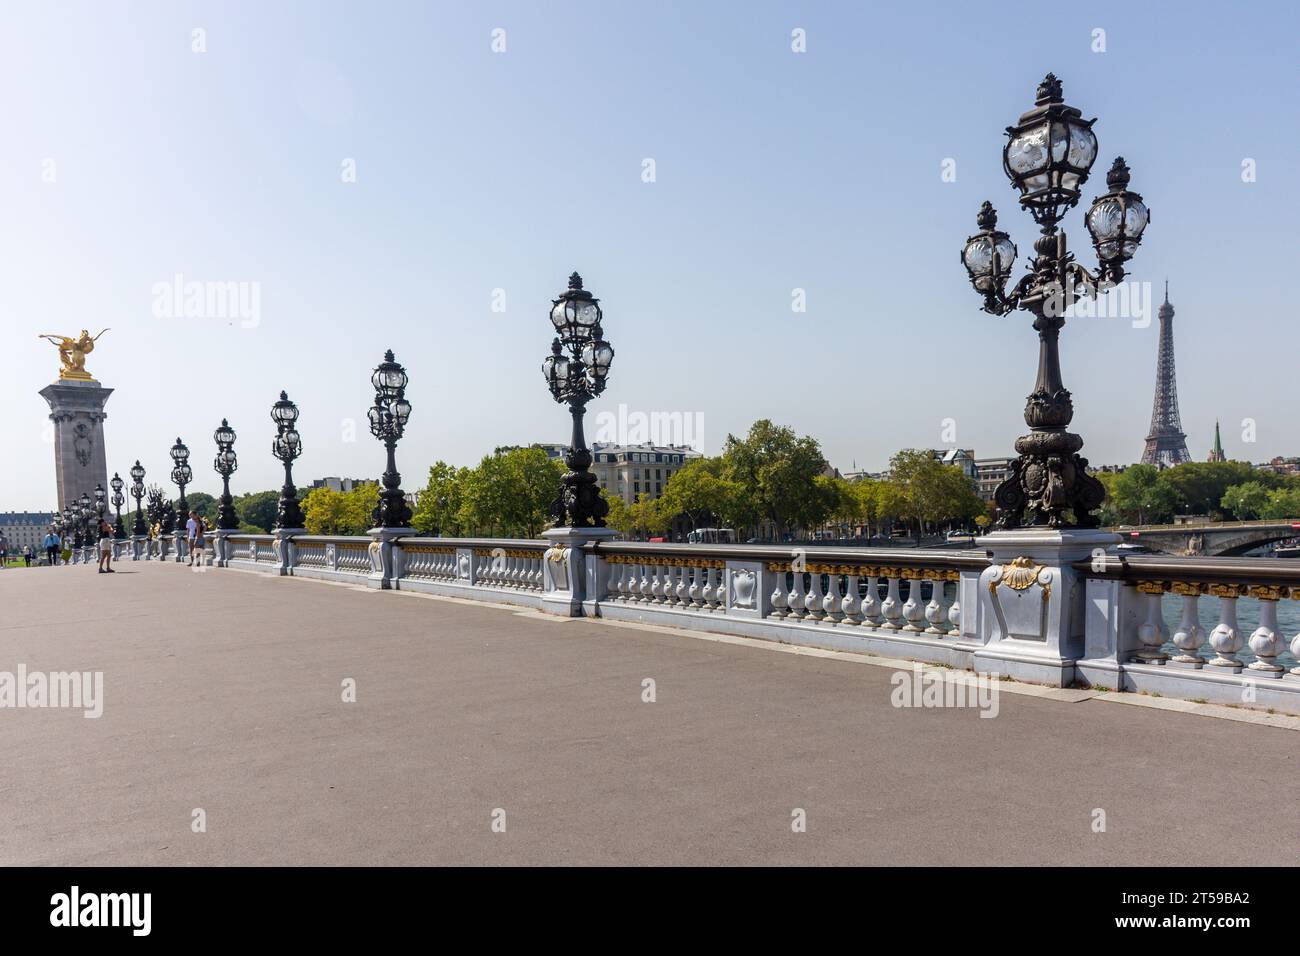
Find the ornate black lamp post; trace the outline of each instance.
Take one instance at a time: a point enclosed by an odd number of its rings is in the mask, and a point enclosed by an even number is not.
[[[78,517],[79,521],[78,528],[78,545],[84,549],[89,548],[92,542],[91,533],[91,509],[92,501],[88,494],[84,493],[78,499],[79,510]],[[83,552],[82,559],[88,561],[90,557]]]
[[[107,497],[107,493],[101,484],[97,484],[94,490],[94,505],[98,516],[102,517],[106,515],[108,504]]]
[[[292,463],[302,452],[301,438],[295,427],[299,414],[298,407],[288,398],[286,391],[281,391],[279,400],[272,407],[271,416],[277,427],[277,435],[273,442],[273,455],[285,465],[285,479],[278,507],[276,529],[303,528],[304,520],[292,480]]]
[[[382,479],[383,487],[374,514],[377,526],[385,528],[405,528],[410,526],[412,514],[400,485],[401,477],[395,464],[395,449],[397,442],[402,436],[411,411],[411,404],[403,397],[408,378],[406,371],[395,359],[392,350],[387,350],[383,361],[372,373],[372,383],[376,392],[374,404],[368,412],[371,433],[385,444],[387,455],[387,465]]]
[[[132,479],[131,493],[136,502],[136,513],[132,532],[133,536],[144,536],[148,534],[148,529],[141,511],[141,500],[145,493],[144,479],[146,473],[138,459],[130,470],[130,475]]]
[[[189,512],[188,504],[185,494],[185,489],[192,479],[192,470],[188,463],[189,449],[178,437],[170,452],[174,465],[171,475],[172,482],[179,487],[179,495],[176,505],[178,513],[181,517],[182,522],[188,518]]]
[[[583,289],[581,276],[575,272],[569,278],[568,289],[553,301],[550,317],[557,333],[552,345],[552,354],[543,361],[543,372],[555,402],[569,405],[573,422],[571,444],[565,455],[566,472],[560,496],[552,507],[552,513],[559,524],[575,527],[604,527],[608,506],[598,493],[595,475],[589,471],[592,459],[583,434],[583,420],[587,404],[604,390],[614,350],[603,338],[601,322],[603,315],[596,298]]]
[[[114,539],[123,540],[127,537],[121,513],[121,508],[126,499],[122,492],[126,484],[116,471],[110,483],[113,492],[111,502],[116,512],[116,519],[114,527]]]
[[[1028,271],[1007,294],[1005,288],[1017,250],[1005,232],[998,231],[996,213],[989,201],[983,204],[976,220],[980,231],[966,241],[961,256],[975,290],[984,297],[983,310],[999,316],[1020,308],[1031,312],[1040,341],[1038,374],[1023,415],[1031,433],[1016,440],[1017,460],[994,494],[1002,529],[1036,525],[1095,528],[1100,518],[1091,513],[1103,503],[1105,492],[1100,482],[1086,473],[1087,461],[1078,454],[1084,441],[1066,430],[1074,415],[1070,393],[1062,384],[1057,343],[1065,309],[1078,297],[1096,295],[1124,277],[1123,263],[1133,256],[1150,216],[1139,195],[1128,191],[1129,170],[1118,157],[1107,176],[1110,191],[1095,199],[1085,219],[1101,264],[1096,277],[1074,261],[1058,223],[1077,202],[1097,154],[1097,141],[1091,129],[1096,120],[1084,120],[1080,111],[1063,103],[1061,82],[1050,73],[1038,88],[1035,106],[1010,128],[1003,158],[1005,172],[1020,195],[1020,203],[1042,229]]]
[[[237,456],[233,448],[236,437],[234,429],[230,427],[227,420],[223,418],[222,423],[214,433],[214,440],[218,449],[213,467],[223,480],[223,492],[220,499],[217,524],[220,530],[237,530],[239,526],[229,489],[229,478],[238,468]]]

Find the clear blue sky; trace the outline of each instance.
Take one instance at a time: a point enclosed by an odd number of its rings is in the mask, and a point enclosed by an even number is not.
[[[992,198],[1024,256],[1035,236],[999,166],[1004,127],[1031,105],[1036,84],[1049,69],[1063,78],[1067,101],[1098,118],[1099,160],[1083,204],[1104,189],[1104,168],[1123,154],[1153,214],[1133,277],[1170,287],[1176,310],[1180,407],[1193,457],[1204,459],[1219,417],[1228,456],[1256,460],[1300,452],[1293,372],[1298,334],[1289,294],[1300,200],[1295,4],[1000,4],[996,14],[971,4],[745,3],[85,3],[9,3],[0,44],[0,87],[7,144],[0,152],[0,324],[6,398],[0,418],[0,510],[52,507],[55,495],[45,404],[36,394],[57,372],[55,351],[36,334],[111,327],[87,367],[115,392],[108,406],[109,470],[124,472],[137,457],[161,480],[178,433],[195,449],[196,490],[216,491],[210,432],[224,415],[239,430],[237,492],[276,486],[269,407],[282,387],[302,406],[300,483],[324,475],[375,476],[383,450],[363,429],[370,369],[389,346],[408,367],[415,410],[398,458],[410,488],[437,457],[468,465],[497,445],[567,439],[568,416],[549,399],[538,367],[550,344],[546,308],[575,267],[602,301],[617,356],[607,392],[594,408],[702,413],[706,451],[763,416],[817,436],[834,465],[880,468],[899,447],[939,447],[942,419],[955,418],[958,444],[984,457],[1010,453],[1034,373],[1037,342],[1024,314],[999,319],[981,313],[957,257],[981,200]],[[1074,319],[1063,332],[1063,366],[1092,463],[1135,461],[1149,423],[1157,333],[1120,319]],[[154,316],[152,287],[180,273],[188,279],[259,283],[260,323]],[[1094,262],[1078,209],[1065,225],[1084,264]],[[1241,419],[1257,421],[1257,443],[1242,444]],[[790,51],[792,29],[807,30],[807,53]],[[806,289],[807,313],[791,313],[793,288]],[[1258,181],[1241,182],[1242,159],[1256,160]],[[657,182],[642,183],[642,159],[655,159]],[[192,29],[205,29],[207,53],[192,52]],[[356,159],[356,183],[340,181],[344,159]],[[506,53],[491,52],[493,29],[506,30]],[[1092,53],[1093,29],[1106,30],[1106,53]],[[957,181],[941,182],[944,159],[956,159]],[[506,312],[491,311],[496,288],[506,291]]]

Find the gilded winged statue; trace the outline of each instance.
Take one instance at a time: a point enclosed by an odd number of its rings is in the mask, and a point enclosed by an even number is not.
[[[38,337],[52,342],[58,348],[62,365],[59,376],[61,380],[94,381],[85,368],[86,355],[93,351],[95,343],[108,329],[106,328],[94,337],[89,336],[88,330],[83,329],[77,339],[53,334],[43,334]]]

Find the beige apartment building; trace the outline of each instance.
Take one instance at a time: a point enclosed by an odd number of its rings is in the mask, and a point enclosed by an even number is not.
[[[630,505],[642,494],[652,499],[660,496],[669,477],[690,461],[702,457],[701,453],[686,445],[658,446],[648,443],[636,445],[620,445],[596,442],[591,448],[593,459],[591,470],[596,476],[600,487],[610,496],[617,495]],[[540,445],[551,458],[562,459],[568,445],[550,443]]]

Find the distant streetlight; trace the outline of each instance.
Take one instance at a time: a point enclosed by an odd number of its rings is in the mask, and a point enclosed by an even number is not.
[[[144,480],[146,473],[138,459],[130,470],[130,475],[132,479],[131,493],[136,502],[136,513],[132,532],[134,536],[144,536],[148,534],[148,529],[141,510],[141,501],[145,493]]]
[[[119,473],[115,473],[110,483],[113,492],[111,502],[116,512],[116,519],[114,527],[114,539],[123,540],[127,537],[121,514],[121,508],[126,499],[123,494],[125,484]]]
[[[234,509],[229,487],[229,478],[238,468],[237,456],[233,448],[236,437],[234,429],[230,427],[227,420],[223,418],[221,425],[214,431],[214,439],[218,450],[214,462],[214,468],[223,480],[223,490],[219,505],[217,527],[222,530],[238,530],[239,522]]]
[[[543,373],[555,402],[569,405],[572,418],[572,439],[564,458],[567,468],[560,496],[552,507],[552,513],[559,524],[574,527],[604,527],[608,505],[598,492],[595,475],[589,471],[593,456],[585,443],[583,420],[587,404],[603,392],[614,353],[613,347],[604,340],[601,323],[603,318],[598,299],[583,289],[582,277],[575,271],[569,278],[568,289],[552,302],[550,317],[557,335],[552,344],[552,354],[543,361]]]
[[[411,411],[411,404],[405,399],[404,392],[408,379],[405,369],[396,361],[392,350],[388,350],[379,366],[374,370],[371,380],[376,392],[374,405],[368,411],[371,434],[384,443],[387,454],[386,468],[382,478],[383,487],[374,514],[377,526],[385,528],[405,528],[410,526],[412,514],[400,485],[401,477],[395,462],[395,450],[397,442],[402,436]]]
[[[292,478],[292,463],[302,452],[301,438],[295,427],[299,414],[298,407],[288,398],[286,391],[281,391],[279,400],[272,407],[271,416],[277,427],[277,435],[273,442],[273,455],[284,464],[285,476],[277,511],[276,529],[294,529],[303,527],[304,520]]]

